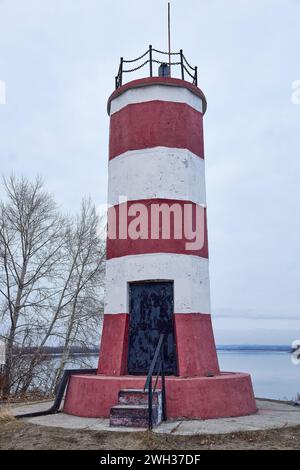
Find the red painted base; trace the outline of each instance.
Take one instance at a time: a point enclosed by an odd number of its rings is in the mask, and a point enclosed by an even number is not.
[[[193,418],[204,419],[239,416],[252,414],[256,412],[256,405],[250,375],[243,373],[233,373],[228,372],[212,377],[166,377],[167,418]],[[139,376],[75,375],[70,378],[63,411],[73,415],[85,417],[109,417],[111,407],[118,403],[118,394],[120,389],[142,389],[146,378]]]

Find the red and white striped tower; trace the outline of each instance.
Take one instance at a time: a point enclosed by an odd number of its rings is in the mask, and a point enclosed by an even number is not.
[[[220,373],[211,322],[207,234],[203,133],[203,118],[206,108],[206,98],[198,87],[183,80],[167,77],[150,77],[129,82],[115,91],[108,100],[108,111],[110,118],[109,169],[108,202],[114,209],[114,214],[119,214],[125,206],[121,197],[127,197],[127,222],[131,221],[130,207],[137,202],[149,208],[154,204],[165,204],[170,207],[175,203],[183,208],[188,203],[193,209],[200,207],[203,213],[202,226],[205,241],[197,250],[187,249],[186,238],[177,239],[172,233],[170,239],[143,237],[132,239],[118,226],[116,238],[107,240],[106,289],[105,312],[98,371],[96,376],[71,376],[64,408],[66,412],[82,416],[108,416],[111,407],[117,403],[119,390],[126,388],[136,389],[144,387],[145,377],[128,374],[128,352],[130,313],[128,288],[130,284],[139,281],[151,281],[168,280],[174,283],[174,338],[176,354],[177,373],[166,378],[168,417],[205,418],[251,414],[256,410],[250,375],[242,373]]]
[[[206,208],[203,136],[202,121],[206,106],[205,97],[196,86],[181,80],[158,77],[131,82],[119,89],[109,98],[108,106],[110,125],[108,203],[115,208],[124,195],[128,200],[128,212],[132,203],[138,202],[150,207],[154,204],[166,204],[170,207],[176,203],[183,207],[188,203]],[[219,374],[219,369],[210,316],[210,305],[206,213],[204,208],[205,235],[203,247],[197,250],[186,250],[186,238],[176,239],[172,238],[166,239],[152,239],[150,233],[147,239],[136,239],[124,238],[108,239],[107,246],[106,287],[107,292],[101,354],[99,365],[100,374],[126,374],[129,312],[128,297],[128,283],[135,281],[169,279],[174,282],[174,323],[179,377],[196,376],[212,373]],[[113,346],[109,332],[114,332],[114,342]]]

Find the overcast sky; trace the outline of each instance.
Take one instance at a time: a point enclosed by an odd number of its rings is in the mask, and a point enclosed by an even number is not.
[[[217,343],[288,343],[300,337],[300,235],[300,155],[300,105],[292,104],[292,83],[300,78],[300,0],[172,0],[172,49],[176,51],[182,48],[191,64],[198,65],[200,86],[209,101],[205,120],[205,140],[212,308]],[[106,111],[106,101],[112,90],[120,56],[132,59],[144,52],[150,43],[158,49],[167,49],[166,0],[0,0],[0,79],[6,83],[6,105],[0,105],[0,145],[1,173],[8,175],[12,170],[32,178],[38,173],[44,176],[46,184],[64,211],[76,211],[83,196],[90,194],[98,207],[106,201],[107,177],[108,117]]]

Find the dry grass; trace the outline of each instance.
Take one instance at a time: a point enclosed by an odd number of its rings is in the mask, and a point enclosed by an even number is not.
[[[243,449],[247,450],[276,449],[284,450],[300,448],[300,426],[291,428],[283,428],[274,430],[262,431],[240,432],[223,435],[196,435],[192,436],[162,435],[149,432],[129,432],[93,431],[78,429],[70,429],[40,426],[19,420],[0,424],[0,449],[30,449],[35,450],[48,449],[71,450],[79,449],[92,450],[139,450],[215,450],[224,449],[228,450]]]
[[[3,424],[11,422],[15,420],[15,418],[9,405],[5,405],[0,408],[0,424]]]

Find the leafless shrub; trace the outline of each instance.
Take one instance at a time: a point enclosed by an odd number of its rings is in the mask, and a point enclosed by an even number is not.
[[[14,420],[15,420],[15,418],[10,407],[8,406],[4,406],[0,408],[0,424],[2,424],[10,422]]]
[[[87,347],[98,342],[102,315],[103,278],[105,258],[105,248],[97,233],[98,219],[94,206],[90,200],[84,200],[79,214],[75,217],[65,217],[60,214],[52,195],[46,192],[41,177],[30,183],[26,178],[11,177],[3,181],[6,198],[0,204],[0,333],[7,337],[6,362],[3,395],[7,397],[12,393],[25,393],[31,388],[45,387],[50,391],[60,378],[69,358],[71,348],[74,344]],[[56,370],[49,368],[49,359],[44,352],[46,346],[59,344],[62,348],[62,356],[57,359]]]

